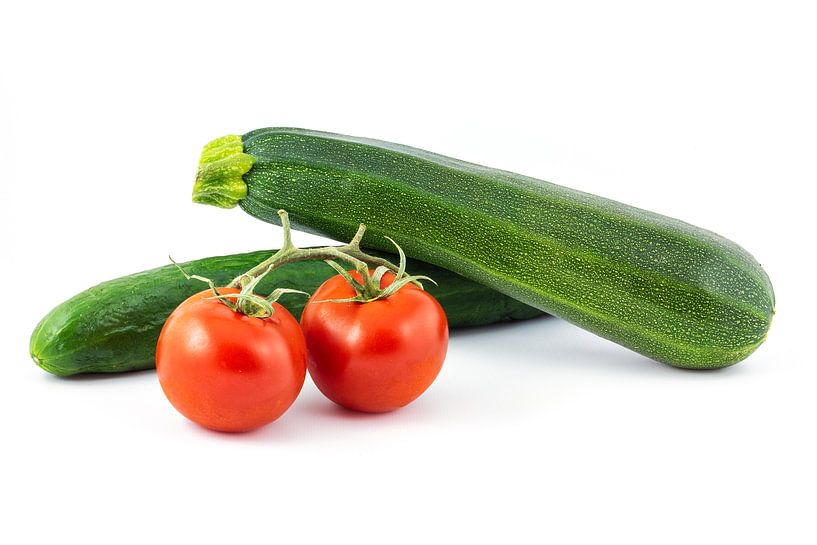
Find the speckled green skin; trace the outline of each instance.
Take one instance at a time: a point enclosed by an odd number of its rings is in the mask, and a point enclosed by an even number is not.
[[[30,343],[30,352],[35,362],[49,372],[63,376],[84,373],[110,373],[153,368],[156,343],[163,324],[174,308],[188,297],[206,288],[202,282],[185,280],[176,267],[170,265],[111,280],[93,287],[64,302],[47,314],[34,330]],[[544,314],[538,310],[446,270],[415,260],[408,260],[408,269],[412,274],[428,275],[439,283],[438,287],[428,282],[423,285],[443,306],[451,327],[463,327],[530,318]],[[277,287],[296,289],[311,293],[324,281],[336,273],[320,260],[289,264],[271,273],[261,283],[256,292],[265,293]],[[185,271],[213,279],[217,285],[224,285],[271,255],[271,250],[203,259],[182,264]],[[279,301],[299,318],[306,300],[304,296],[286,293]],[[372,252],[389,259],[396,259],[392,254]]]
[[[248,194],[238,203],[247,213],[275,224],[279,207],[288,211],[294,227],[346,241],[362,221],[368,226],[365,243],[387,250],[384,234],[394,238],[410,256],[442,266],[548,312],[660,362],[687,368],[718,368],[742,361],[764,341],[773,315],[774,297],[770,280],[752,256],[728,239],[678,220],[532,178],[484,167],[397,144],[300,129],[266,128],[243,135],[244,152],[256,158],[253,167],[243,176]]]

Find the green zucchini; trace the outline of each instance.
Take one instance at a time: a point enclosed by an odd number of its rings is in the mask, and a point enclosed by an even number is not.
[[[76,295],[49,312],[36,327],[30,340],[30,352],[34,361],[45,370],[63,376],[84,373],[111,373],[152,368],[155,364],[154,356],[157,339],[165,320],[176,306],[188,297],[206,288],[201,282],[186,280],[175,266],[168,265],[102,283]],[[451,327],[466,327],[541,316],[542,312],[446,270],[419,261],[409,260],[407,270],[414,274],[428,275],[439,284],[426,283],[424,287],[443,305]],[[324,281],[336,273],[321,261],[305,261],[287,265],[270,273],[261,283],[257,292],[266,293],[276,287],[296,289],[311,293]],[[273,250],[195,260],[181,265],[187,272],[211,278],[218,285],[224,285],[270,256]],[[285,294],[279,301],[299,319],[306,299],[303,295]],[[397,256],[379,252],[370,252],[392,260]]]
[[[715,368],[733,364],[750,355],[765,339],[773,316],[774,296],[770,280],[755,259],[735,243],[713,233],[677,220],[529,177],[477,165],[397,144],[302,129],[269,128],[216,139],[203,149],[192,200],[227,208],[239,205],[247,214],[277,224],[277,209],[287,209],[295,228],[346,241],[361,222],[368,226],[365,244],[387,250],[391,236],[409,256],[441,266],[566,320],[653,359],[684,368]]]

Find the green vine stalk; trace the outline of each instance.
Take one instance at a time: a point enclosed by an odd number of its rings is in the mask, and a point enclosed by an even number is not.
[[[274,315],[273,303],[286,293],[310,294],[301,291],[282,288],[275,289],[269,296],[264,297],[254,293],[254,289],[265,276],[274,270],[291,263],[312,260],[323,260],[343,277],[355,291],[355,296],[346,299],[319,301],[333,303],[357,302],[365,303],[387,298],[410,282],[422,288],[421,280],[435,281],[426,276],[411,276],[406,271],[406,256],[398,244],[390,238],[385,237],[394,244],[400,257],[399,265],[395,265],[388,260],[367,254],[359,246],[365,232],[365,225],[361,224],[351,241],[345,245],[303,249],[296,247],[292,241],[290,221],[286,210],[278,210],[284,237],[283,246],[274,254],[245,273],[235,278],[227,287],[239,289],[239,293],[221,293],[210,279],[196,275],[190,275],[177,265],[184,277],[208,283],[214,294],[213,298],[217,299],[234,311],[254,317],[265,318]],[[361,281],[357,280],[335,260],[348,262],[360,276]],[[394,281],[384,288],[379,287],[383,276],[390,271],[396,275]]]

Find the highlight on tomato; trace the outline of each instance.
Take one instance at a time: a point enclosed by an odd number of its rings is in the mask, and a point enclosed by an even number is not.
[[[448,347],[448,325],[444,311],[436,299],[415,283],[420,277],[403,276],[404,258],[401,251],[401,267],[397,275],[382,268],[376,270],[346,271],[336,264],[330,263],[340,273],[323,282],[307,303],[301,317],[301,324],[308,348],[308,371],[319,390],[332,401],[351,410],[374,413],[391,411],[411,403],[428,389],[440,372]]]
[[[276,302],[253,295],[245,299],[236,288],[219,288],[216,295],[214,287],[192,296],[178,306],[165,323],[157,343],[156,364],[159,381],[167,398],[178,411],[192,421],[209,429],[226,432],[248,431],[265,425],[277,419],[292,405],[302,388],[306,372],[306,344],[298,322],[287,309]]]

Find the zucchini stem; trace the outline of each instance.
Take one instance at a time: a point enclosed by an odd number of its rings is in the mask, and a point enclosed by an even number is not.
[[[224,208],[233,208],[243,199],[247,196],[247,186],[242,177],[248,172],[256,161],[256,156],[244,153],[242,138],[236,135],[228,135],[211,141],[204,147],[200,160],[193,191],[193,202],[212,205]]]

